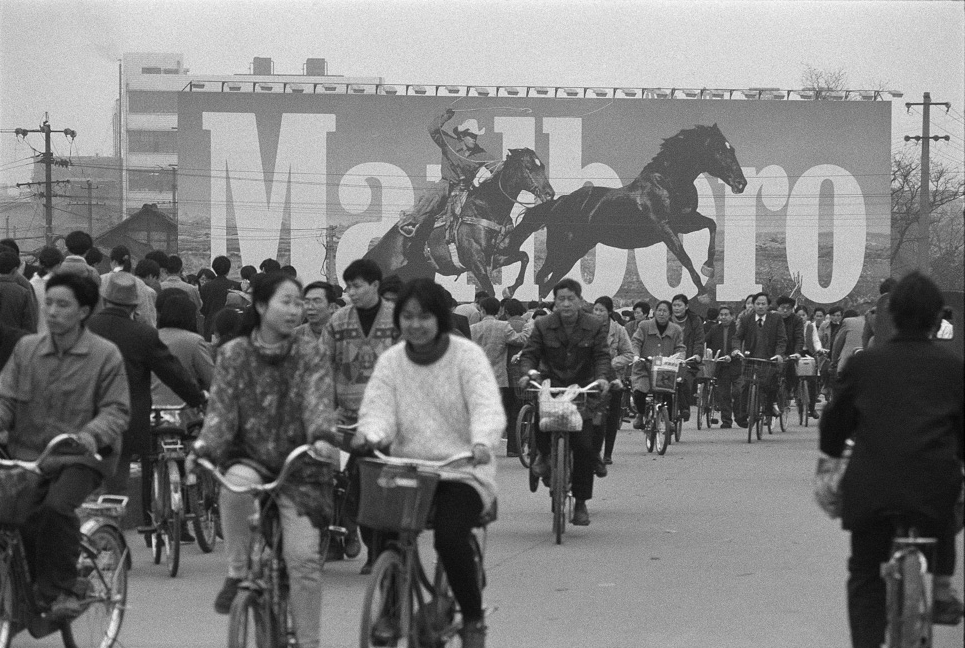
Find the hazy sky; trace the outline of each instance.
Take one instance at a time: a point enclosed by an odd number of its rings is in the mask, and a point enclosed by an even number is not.
[[[850,88],[886,87],[906,93],[893,109],[893,148],[901,145],[901,136],[920,132],[921,112],[905,116],[904,101],[921,101],[922,91],[930,91],[934,101],[952,101],[952,113],[933,112],[933,134],[952,133],[952,142],[933,145],[934,156],[962,167],[965,87],[965,4],[961,1],[755,1],[647,2],[524,0],[408,0],[299,2],[206,0],[155,2],[132,0],[123,2],[0,0],[0,184],[21,181],[30,173],[29,149],[8,130],[17,127],[37,128],[47,110],[53,127],[76,129],[75,155],[112,154],[111,112],[117,93],[117,61],[125,51],[180,52],[193,74],[246,73],[253,56],[273,57],[276,72],[299,74],[306,57],[326,57],[332,74],[384,77],[387,83],[728,88],[761,87],[800,88],[803,65],[846,70]],[[60,155],[69,151],[62,136],[54,141]],[[42,139],[33,135],[32,145],[42,149]]]

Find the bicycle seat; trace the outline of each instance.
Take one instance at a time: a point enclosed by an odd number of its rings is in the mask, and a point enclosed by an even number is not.
[[[933,525],[925,516],[915,512],[892,509],[888,509],[879,513],[877,517],[889,521],[896,540],[912,539],[916,542],[928,543],[936,541],[931,535],[930,530]]]

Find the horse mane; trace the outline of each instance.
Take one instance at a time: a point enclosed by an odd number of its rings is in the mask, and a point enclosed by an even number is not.
[[[694,144],[714,135],[721,135],[719,128],[714,124],[713,126],[697,125],[689,129],[682,129],[676,134],[662,141],[659,152],[654,156],[646,168],[650,169],[654,167],[666,165],[669,160],[676,162],[689,159],[697,148]]]

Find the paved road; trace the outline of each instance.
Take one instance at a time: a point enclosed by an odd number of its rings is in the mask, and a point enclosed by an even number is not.
[[[619,437],[610,476],[597,482],[589,528],[568,528],[562,547],[552,543],[547,492],[529,493],[522,467],[516,459],[500,458],[500,520],[491,527],[487,555],[489,582],[485,603],[493,608],[489,646],[503,648],[591,646],[595,648],[822,647],[850,646],[845,615],[845,565],[849,538],[813,504],[810,481],[817,453],[816,427],[796,427],[748,445],[743,429],[697,431],[693,420],[684,429],[682,443],[672,445],[664,457],[647,454],[640,434],[625,429]],[[130,606],[120,638],[130,648],[224,646],[227,620],[214,614],[210,606],[224,574],[219,550],[203,557],[195,546],[185,547],[181,576],[171,580],[152,564],[140,538],[134,538],[135,566],[130,591]],[[328,635],[324,647],[357,646],[358,618],[365,580],[357,575],[360,561],[329,564],[322,621]],[[935,648],[963,646],[962,625],[937,630]],[[957,586],[962,585],[960,534]],[[20,636],[14,646],[38,645]]]

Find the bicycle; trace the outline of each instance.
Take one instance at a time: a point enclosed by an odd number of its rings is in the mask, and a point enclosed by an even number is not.
[[[810,418],[810,382],[817,376],[817,367],[815,358],[805,356],[797,359],[795,366],[795,372],[798,379],[795,397],[799,418],[799,424],[808,427]]]
[[[645,362],[650,366],[651,388],[646,397],[643,419],[643,427],[646,447],[649,453],[656,450],[659,455],[664,455],[673,438],[679,442],[682,420],[677,411],[679,392],[684,383],[680,374],[683,369],[684,361],[676,358],[655,356],[644,359],[639,358],[634,361]]]
[[[320,540],[320,554],[323,565],[330,560],[341,560],[345,555],[345,547],[349,532],[350,524],[347,513],[350,484],[349,465],[344,468],[335,471],[333,485],[333,504],[332,515],[329,526],[322,532]],[[352,453],[351,442],[357,428],[357,424],[348,425],[338,424],[337,429],[342,435],[342,441],[338,446],[341,451]]]
[[[752,435],[756,434],[757,440],[762,440],[762,429],[765,422],[770,433],[772,425],[772,413],[769,408],[767,401],[761,394],[762,388],[773,380],[778,364],[776,360],[745,357],[741,356],[744,361],[742,370],[743,378],[749,384],[747,409],[748,435],[748,443],[752,443]]]
[[[516,419],[514,429],[517,447],[519,451],[519,459],[524,468],[528,468],[535,459],[536,451],[535,435],[536,413],[535,398],[529,390],[518,390],[518,397],[523,401]],[[530,488],[535,492],[535,484]]]
[[[418,536],[428,525],[434,493],[440,479],[440,471],[452,464],[472,458],[472,452],[461,453],[441,461],[393,458],[376,451],[376,459],[365,459],[360,462],[362,488],[358,522],[380,531],[398,533],[397,539],[392,541],[375,562],[364,596],[359,639],[360,647],[387,646],[422,648],[446,646],[462,628],[462,617],[457,615],[456,604],[441,561],[437,561],[430,581],[419,554]],[[481,591],[486,585],[484,565],[486,526],[490,520],[484,515],[476,525],[482,529],[482,544],[475,533],[471,537],[477,579]]]
[[[191,421],[182,418],[188,409],[186,405],[171,406],[152,406],[152,423],[151,430],[155,446],[151,464],[151,526],[139,527],[137,531],[150,539],[154,564],[160,564],[162,554],[170,577],[176,577],[179,571],[182,528],[188,521],[192,522],[199,546],[206,553],[212,552],[219,526],[217,510],[217,491],[209,477],[182,481],[187,444],[196,436],[203,422],[199,417]]]
[[[553,517],[552,528],[556,544],[561,544],[566,522],[572,503],[570,493],[572,466],[572,454],[570,450],[569,432],[581,432],[583,425],[583,412],[586,407],[587,396],[591,393],[600,393],[593,383],[581,388],[574,386],[562,388],[547,387],[550,394],[561,394],[572,389],[576,389],[576,397],[573,401],[544,400],[539,401],[539,426],[541,430],[551,432],[550,476],[548,485],[550,490]],[[569,407],[575,407],[579,414],[579,425],[574,417],[567,422],[561,414]],[[530,491],[535,492],[538,479],[530,470]],[[528,389],[536,395],[540,393],[541,388]],[[534,449],[533,461],[535,462],[535,441],[532,445]],[[537,384],[531,380],[530,385]]]
[[[717,388],[718,382],[716,377],[717,363],[730,363],[729,356],[714,358],[703,358],[700,373],[698,380],[702,381],[700,390],[698,394],[698,404],[697,427],[699,431],[702,427],[702,418],[709,430],[711,425],[718,422],[715,412],[719,411]]]
[[[8,521],[6,509],[0,523],[0,648],[9,648],[15,636],[25,630],[38,639],[59,631],[66,648],[94,647],[109,648],[116,642],[120,632],[127,600],[127,573],[131,566],[130,553],[119,524],[125,514],[128,497],[102,495],[95,501],[85,502],[77,512],[81,520],[81,542],[78,560],[78,577],[83,580],[86,591],[83,601],[86,607],[79,617],[68,619],[50,619],[35,596],[19,526]],[[15,471],[42,475],[41,465],[57,446],[67,441],[76,441],[75,435],[61,434],[53,438],[35,462],[0,458],[0,471]],[[79,632],[79,625],[85,626],[86,632]]]
[[[929,648],[932,643],[932,629],[931,610],[926,579],[928,561],[925,553],[934,548],[935,538],[920,537],[915,526],[909,523],[908,517],[894,512],[888,516],[894,523],[895,532],[889,561],[882,564],[881,575],[886,584],[886,605],[887,615],[886,644],[888,648]]]
[[[282,553],[282,532],[280,514],[275,496],[287,478],[296,460],[306,454],[320,463],[329,463],[315,456],[311,445],[302,445],[289,452],[276,479],[270,483],[240,486],[233,483],[207,459],[199,457],[196,463],[215,478],[223,487],[235,493],[253,495],[255,499],[255,512],[248,519],[252,533],[248,556],[247,572],[231,605],[229,614],[228,648],[252,647],[271,648],[293,647],[298,645],[289,611],[289,590],[288,577]]]
[[[781,432],[786,432],[789,423],[790,413],[790,398],[788,389],[787,380],[783,371],[778,374],[778,387],[776,392],[775,403],[781,415],[777,417]],[[772,434],[772,427],[769,423],[768,428],[768,433]]]

